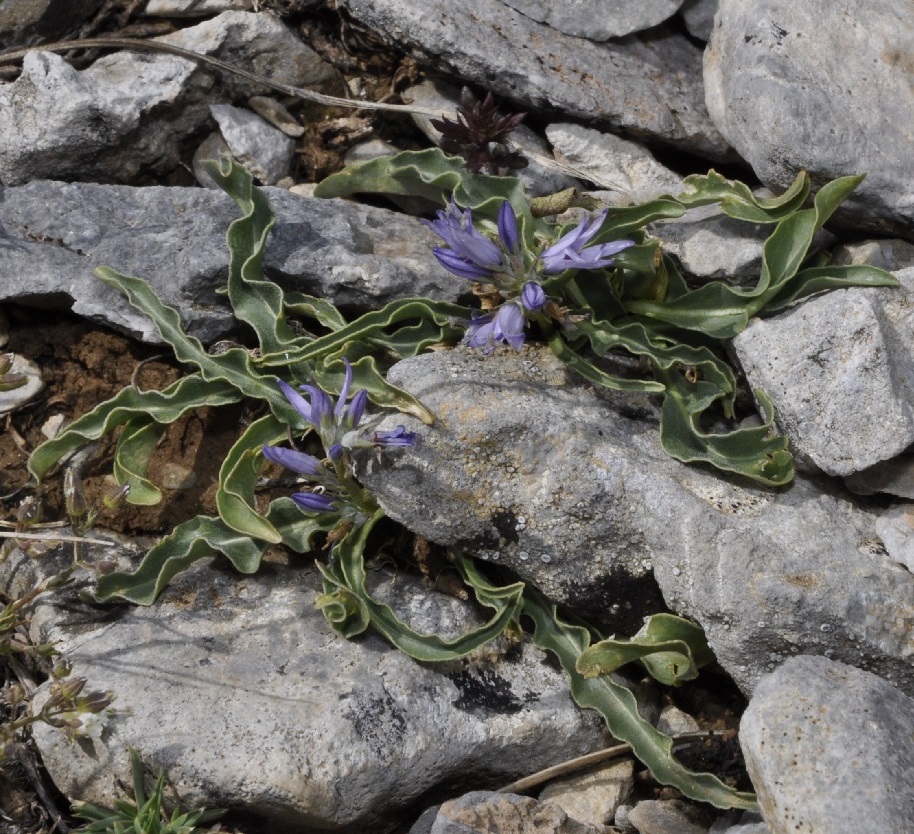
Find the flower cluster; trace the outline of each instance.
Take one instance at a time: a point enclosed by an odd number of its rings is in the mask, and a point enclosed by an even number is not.
[[[457,122],[447,119],[431,121],[432,126],[442,133],[440,147],[446,152],[464,157],[466,169],[475,174],[485,168],[490,174],[497,175],[501,173],[526,167],[529,161],[519,153],[508,149],[506,142],[508,134],[518,127],[525,117],[525,113],[502,115],[497,111],[492,94],[488,93],[480,103],[466,87],[461,94],[461,105],[456,108]]]
[[[436,221],[423,221],[447,244],[433,249],[434,255],[444,268],[454,274],[471,281],[491,284],[506,301],[493,312],[474,317],[467,329],[465,343],[473,347],[483,347],[489,352],[499,340],[519,350],[524,342],[524,330],[527,318],[541,312],[548,299],[540,282],[543,276],[556,275],[568,269],[600,269],[614,265],[614,255],[635,244],[633,240],[620,240],[588,246],[602,226],[609,210],[583,218],[576,227],[539,252],[527,251],[520,238],[516,214],[507,199],[502,203],[497,219],[497,236],[493,239],[481,233],[473,224],[471,209],[461,211],[452,198],[448,208],[438,211]]]
[[[378,448],[388,446],[415,446],[417,436],[401,425],[392,431],[372,430],[381,417],[362,425],[362,420],[367,402],[367,390],[358,390],[347,404],[352,381],[352,367],[344,358],[346,369],[345,379],[336,403],[315,384],[301,385],[300,390],[310,397],[310,402],[292,386],[279,379],[278,385],[290,403],[318,435],[327,455],[325,460],[295,449],[264,444],[262,451],[266,458],[301,476],[309,484],[309,489],[292,495],[292,499],[304,510],[311,512],[339,512],[342,517],[373,509],[363,506],[366,499],[364,492],[353,479],[348,451],[355,448]]]

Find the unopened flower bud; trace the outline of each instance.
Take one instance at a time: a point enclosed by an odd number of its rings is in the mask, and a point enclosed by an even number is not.
[[[125,500],[129,493],[130,489],[130,484],[123,484],[113,489],[106,491],[102,499],[105,507],[109,509],[115,509]]]
[[[69,675],[72,670],[72,664],[64,658],[60,658],[55,664],[52,669],[52,676],[56,679],[60,679]]]
[[[76,700],[76,707],[79,711],[91,713],[101,713],[110,706],[113,701],[115,696],[113,692],[109,691],[105,692],[93,692]]]
[[[100,558],[95,564],[96,571],[101,575],[107,575],[117,570],[118,566],[118,562],[116,558],[110,555]]]
[[[66,512],[71,519],[80,519],[87,515],[89,508],[86,499],[82,481],[78,474],[72,469],[68,468],[65,472],[64,477],[64,492]]]

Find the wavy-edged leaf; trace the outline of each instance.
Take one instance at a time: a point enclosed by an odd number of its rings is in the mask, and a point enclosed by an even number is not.
[[[728,180],[712,169],[705,175],[691,175],[684,180],[687,190],[676,197],[688,208],[719,202],[723,212],[732,217],[749,222],[765,224],[777,222],[802,208],[809,194],[810,184],[808,173],[801,171],[787,190],[779,196],[771,198],[757,198],[743,182]]]
[[[674,368],[668,370],[657,367],[654,374],[666,385],[666,394],[661,413],[660,437],[664,450],[673,457],[684,462],[706,462],[723,471],[733,472],[769,486],[779,486],[787,483],[793,478],[794,468],[786,437],[778,434],[774,426],[774,410],[770,401],[761,391],[754,392],[762,413],[763,425],[724,433],[706,433],[700,426],[701,414],[721,395],[718,387],[700,380],[692,383]]]
[[[287,313],[293,316],[299,317],[303,316],[315,319],[324,327],[334,332],[346,326],[347,322],[338,309],[326,299],[295,291],[285,292],[285,305]]]
[[[280,497],[272,501],[266,514],[266,518],[281,535],[283,545],[298,553],[309,553],[312,549],[312,540],[316,534],[329,532],[339,524],[339,517],[337,513],[306,513],[289,497]]]
[[[249,425],[229,451],[220,469],[215,501],[220,516],[227,525],[238,532],[275,544],[282,541],[282,536],[267,518],[256,509],[254,493],[257,479],[265,463],[261,452],[263,444],[272,443],[286,435],[288,428],[271,414],[267,414]]]
[[[275,415],[280,419],[292,425],[299,425],[302,419],[281,393],[273,378],[262,376],[255,367],[248,352],[241,348],[233,348],[217,356],[207,354],[199,340],[184,332],[178,311],[162,303],[144,280],[119,273],[107,267],[99,267],[94,273],[106,283],[124,293],[132,305],[152,320],[163,340],[171,346],[178,360],[196,366],[205,380],[213,382],[220,381],[230,384],[242,395],[266,401]]]
[[[245,574],[255,573],[259,567],[265,544],[231,529],[218,517],[198,516],[181,524],[148,551],[135,572],[116,572],[100,577],[93,597],[98,602],[126,601],[141,605],[151,605],[173,577],[198,560],[219,552],[227,556],[238,571]]]
[[[136,505],[149,506],[158,504],[162,497],[161,490],[145,477],[151,456],[166,431],[166,427],[145,416],[138,416],[131,419],[123,428],[116,447],[113,464],[113,473],[119,485],[127,485],[129,489],[126,498],[127,502]]]
[[[229,156],[217,160],[207,160],[201,163],[207,172],[221,188],[229,194],[243,212],[243,216],[232,221],[226,234],[230,256],[228,283],[228,295],[235,317],[251,326],[255,332],[262,352],[273,353],[295,345],[299,341],[285,320],[283,291],[275,282],[264,280],[263,261],[267,239],[275,223],[275,213],[262,190],[254,187],[252,174]]]
[[[160,423],[171,423],[189,411],[200,407],[223,405],[238,402],[241,396],[232,386],[220,380],[208,380],[195,375],[181,378],[161,391],[140,391],[131,385],[71,423],[56,437],[38,446],[29,458],[29,471],[40,481],[61,458],[91,441],[96,440],[134,418],[146,416]]]
[[[634,378],[626,378],[611,374],[599,368],[571,348],[559,333],[554,333],[549,338],[548,344],[553,353],[567,366],[586,380],[607,389],[612,390],[635,392],[659,393],[665,390],[663,384],[650,380],[645,380]]]
[[[365,524],[354,530],[336,545],[330,565],[317,564],[324,577],[325,593],[316,601],[334,628],[349,638],[363,632],[370,625],[401,651],[415,659],[426,662],[448,661],[465,656],[496,637],[517,620],[521,607],[524,584],[520,582],[501,587],[491,585],[468,558],[459,556],[457,565],[481,604],[494,609],[495,613],[489,622],[456,638],[448,640],[437,635],[420,634],[402,622],[388,606],[374,600],[367,591],[363,553],[367,539],[375,523],[384,515],[380,511]]]
[[[586,629],[564,623],[559,619],[554,607],[537,593],[529,590],[525,595],[523,612],[535,622],[534,642],[542,648],[555,654],[569,679],[573,698],[582,707],[596,710],[602,715],[610,732],[614,737],[631,745],[634,753],[650,770],[655,779],[663,784],[674,786],[689,798],[711,804],[719,808],[736,808],[758,810],[754,794],[733,790],[710,773],[697,773],[686,768],[673,755],[671,738],[662,734],[640,716],[636,700],[631,691],[607,677],[587,679],[576,670],[577,658],[590,646],[590,635]]]
[[[714,657],[707,643],[703,630],[693,622],[671,614],[658,614],[650,617],[642,628],[631,639],[613,638],[602,640],[588,647],[580,654],[576,663],[577,672],[588,678],[611,674],[625,664],[635,661],[641,661],[655,679],[666,685],[673,686],[697,677],[699,669],[713,661]]]

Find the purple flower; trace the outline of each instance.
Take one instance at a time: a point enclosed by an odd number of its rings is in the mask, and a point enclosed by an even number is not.
[[[504,243],[508,251],[512,254],[516,254],[518,250],[519,239],[516,215],[509,201],[505,200],[500,208],[497,223],[499,236]]]
[[[332,497],[318,493],[310,492],[294,493],[291,497],[302,509],[312,512],[323,512],[336,510],[337,508]]]
[[[612,256],[635,244],[632,240],[620,240],[588,247],[585,246],[598,233],[608,212],[605,210],[599,214],[582,218],[577,227],[564,235],[553,245],[545,249],[541,256],[546,274],[556,274],[570,268],[593,269],[611,266],[614,260]]]
[[[541,286],[537,282],[529,281],[523,285],[521,300],[525,308],[536,313],[546,304],[546,295]]]
[[[494,271],[501,266],[503,253],[499,246],[484,236],[473,226],[471,209],[467,209],[462,213],[453,199],[446,210],[439,210],[435,221],[422,221],[447,243],[447,247],[437,247],[432,251],[443,267],[458,276],[472,280],[491,277]]]
[[[417,442],[417,437],[415,433],[407,431],[403,425],[398,425],[394,431],[375,431],[371,436],[371,442],[376,445],[385,446],[415,446]]]
[[[261,450],[267,459],[301,475],[312,476],[320,474],[324,471],[321,462],[314,456],[292,449],[268,445],[264,445]]]
[[[473,348],[482,347],[486,353],[491,353],[496,342],[504,342],[519,351],[524,342],[524,333],[525,317],[521,305],[513,301],[502,304],[495,313],[475,317],[468,327],[463,343]]]

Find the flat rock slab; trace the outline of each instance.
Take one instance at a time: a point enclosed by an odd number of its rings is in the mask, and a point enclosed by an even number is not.
[[[682,0],[641,0],[637,3],[608,3],[603,0],[565,0],[559,4],[546,0],[505,0],[506,4],[538,22],[544,22],[553,28],[572,36],[586,38],[596,41],[603,41],[641,31],[661,23],[673,15],[682,4]]]
[[[400,450],[380,465],[370,455],[360,459],[360,476],[391,516],[433,541],[461,547],[473,555],[503,564],[574,610],[604,619],[621,633],[634,633],[642,617],[660,609],[652,574],[671,610],[701,622],[720,664],[749,693],[760,676],[796,652],[824,654],[877,671],[914,693],[914,577],[888,557],[874,530],[881,510],[858,504],[834,482],[798,477],[789,487],[774,490],[734,481],[705,468],[677,463],[662,450],[651,402],[621,394],[599,396],[571,375],[547,349],[527,345],[520,353],[502,347],[489,356],[465,348],[412,358],[392,367],[389,378],[417,396],[437,417],[432,428],[400,415],[386,419],[385,429],[402,422],[422,436],[420,448]]]
[[[19,187],[0,188],[0,301],[70,309],[75,313],[153,343],[161,341],[151,322],[132,308],[122,296],[93,275],[94,268],[105,266],[146,279],[163,302],[178,309],[189,332],[207,344],[218,339],[236,324],[226,300],[215,292],[227,279],[229,254],[225,239],[227,228],[242,213],[225,193],[203,189],[33,182]],[[443,270],[430,252],[441,241],[417,220],[394,212],[345,201],[308,198],[277,189],[265,189],[279,220],[266,247],[265,274],[286,287],[326,298],[336,304],[374,309],[393,299],[420,296],[455,301],[467,283]]]
[[[914,442],[914,267],[894,273],[901,283],[899,288],[854,288],[829,292],[768,319],[755,319],[732,343],[752,388],[764,391],[775,405],[777,423],[790,438],[792,448],[828,474],[846,476],[893,458]]]
[[[267,819],[278,830],[384,831],[427,790],[480,773],[498,785],[601,746],[608,740],[598,718],[575,707],[564,678],[531,643],[500,641],[465,660],[444,664],[417,664],[375,635],[348,641],[332,630],[314,604],[323,587],[316,569],[265,565],[257,575],[244,577],[205,563],[180,576],[153,607],[96,608],[81,603],[75,594],[84,583],[39,605],[31,620],[34,637],[55,641],[73,665],[73,675],[88,678],[88,690],[114,690],[119,714],[111,718],[100,740],[69,744],[61,732],[42,724],[34,732],[45,765],[63,793],[109,806],[117,795],[115,775],[129,782],[126,747],[133,746],[151,771],[165,770],[186,807],[234,807]],[[401,577],[370,571],[378,596],[417,629],[450,635],[480,621],[469,605]],[[72,556],[62,547],[35,562],[18,555],[4,569],[4,584],[21,590],[34,582],[36,567],[63,566]]]
[[[910,238],[914,235],[914,153],[911,141],[914,123],[914,20],[909,9],[892,0],[851,0],[826,4],[798,3],[793,0],[720,0],[715,26],[705,54],[705,81],[707,105],[716,126],[768,187],[785,189],[800,170],[807,170],[817,183],[848,174],[867,174],[867,178],[837,215],[858,234],[862,228]]]
[[[659,30],[648,39],[631,38],[621,42],[601,43],[565,35],[526,16],[500,0],[468,0],[457,5],[449,0],[419,0],[407,4],[396,0],[345,0],[341,4],[356,19],[401,48],[405,45],[459,78],[478,83],[521,106],[540,111],[552,108],[570,118],[579,119],[641,138],[722,159],[730,150],[708,118],[701,81],[701,51],[683,36]]]
[[[762,813],[773,834],[819,833],[856,834],[863,832],[910,832],[914,823],[914,746],[914,701],[878,676],[820,657],[795,657],[760,682],[740,723],[740,741],[750,776],[757,791]]]

